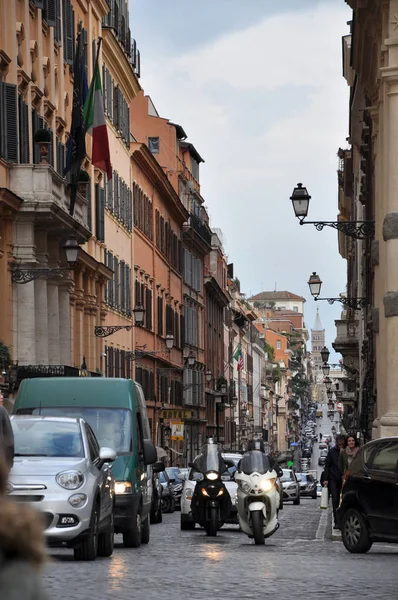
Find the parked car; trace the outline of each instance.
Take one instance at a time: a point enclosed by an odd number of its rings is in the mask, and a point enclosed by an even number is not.
[[[329,448],[328,447],[327,443],[323,442],[320,442],[318,446],[318,447],[320,450],[325,449]]]
[[[175,498],[173,492],[173,485],[166,470],[159,474],[159,477],[162,488],[161,505],[163,513],[173,513],[175,510]]]
[[[329,451],[326,449],[322,449],[320,452],[319,456],[322,457],[327,457]]]
[[[374,542],[398,543],[397,511],[398,501],[398,437],[386,437],[366,443],[356,455],[344,477],[341,502],[337,513],[342,533],[342,540],[346,549],[352,553],[363,553],[368,552]]]
[[[74,549],[74,560],[95,560],[97,556],[109,556],[113,553],[114,537],[114,507],[115,485],[111,464],[116,458],[116,453],[113,449],[104,447],[100,448],[92,429],[83,419],[77,418],[33,416],[12,416],[11,420],[15,442],[15,454],[14,465],[10,473],[8,490],[11,498],[18,502],[27,502],[43,514],[46,541],[52,546],[66,546]]]
[[[283,489],[283,502],[292,501],[294,505],[300,505],[300,485],[298,481],[294,471],[290,469],[283,469],[283,476],[281,477],[281,481]]]
[[[326,462],[326,456],[320,456],[318,460],[318,465],[320,466],[324,466]]]
[[[300,497],[310,497],[315,500],[317,496],[316,491],[316,482],[314,478],[311,474],[307,473],[296,473],[296,476],[299,482],[300,486]]]
[[[302,457],[305,458],[311,458],[312,454],[312,452],[311,448],[305,447],[302,451]]]
[[[183,482],[180,477],[180,471],[179,467],[172,466],[174,467],[167,467],[166,470],[170,481],[172,485],[172,490],[174,498],[175,503],[175,507],[179,509],[181,504],[181,499],[183,487]]]
[[[322,493],[322,486],[319,482],[316,487],[317,493],[317,497],[321,497]]]
[[[153,473],[152,480],[153,489],[152,498],[152,502],[150,516],[150,524],[162,523],[162,492],[163,488],[161,483],[159,473]]]
[[[195,529],[195,522],[192,517],[191,506],[192,495],[200,474],[190,468],[188,476],[184,483],[183,491],[181,501],[181,508],[180,525],[182,530]],[[242,458],[242,454],[226,453],[223,457],[234,462],[235,466],[229,468],[227,472],[222,477],[224,483],[231,497],[232,507],[231,513],[227,523],[239,524],[236,503],[237,489],[237,485],[233,477],[235,471],[239,462]]]

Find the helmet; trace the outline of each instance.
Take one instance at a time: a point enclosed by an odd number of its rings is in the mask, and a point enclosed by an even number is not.
[[[248,451],[252,451],[255,450],[263,452],[265,452],[265,449],[263,440],[250,440],[248,443]]]

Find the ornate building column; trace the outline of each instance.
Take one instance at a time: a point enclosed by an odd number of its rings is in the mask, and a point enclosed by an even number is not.
[[[59,336],[60,358],[60,364],[65,365],[71,365],[71,330],[70,307],[70,294],[71,280],[65,278],[65,280],[60,283],[59,288]]]
[[[47,280],[44,276],[34,281],[35,303],[36,346],[36,363],[45,365],[49,364],[48,343],[48,307]],[[48,266],[47,237],[46,233],[42,231],[38,231],[35,236],[36,242],[36,255],[39,267],[44,268]]]

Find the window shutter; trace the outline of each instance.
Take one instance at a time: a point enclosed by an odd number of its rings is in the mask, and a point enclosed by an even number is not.
[[[60,46],[62,42],[61,37],[61,7],[60,0],[55,0],[55,17],[56,19],[54,37],[55,35],[55,40]]]
[[[157,321],[158,335],[162,337],[163,337],[163,299],[160,295],[157,300]]]
[[[141,285],[140,283],[136,278],[135,283],[135,304],[143,304],[143,300],[141,297]]]
[[[146,289],[146,325],[147,329],[151,330],[152,328],[152,292],[150,289]]]
[[[97,238],[99,241],[101,240],[100,231],[100,187],[98,183],[96,183],[95,186],[95,234]]]
[[[123,96],[120,87],[117,88],[118,92],[118,123],[117,127],[121,133],[123,129]]]
[[[181,314],[180,317],[180,339],[181,347],[183,348],[185,345],[185,320],[184,315]]]
[[[19,119],[19,163],[25,164],[30,162],[29,157],[29,109],[28,104],[24,102],[23,98],[20,94],[18,97]]]
[[[85,68],[87,79],[88,77],[88,33],[86,29],[82,27],[81,31],[83,44],[83,49],[85,64]]]
[[[57,10],[56,8],[57,0],[44,0],[43,5],[43,18],[47,23],[51,27],[55,27],[57,18]]]
[[[114,308],[119,309],[119,264],[118,260],[115,256],[113,260],[114,262]]]
[[[70,0],[63,0],[63,37],[64,59],[67,64],[72,65],[74,57],[74,11]]]
[[[0,144],[1,156],[6,160],[13,163],[18,163],[18,146],[17,91],[16,85],[4,83],[0,82],[0,136],[1,146]]]
[[[91,185],[91,181],[89,178],[87,186],[87,226],[90,231],[92,231],[92,202]]]
[[[114,173],[114,212],[115,216],[119,217],[119,176],[115,171]]]
[[[125,265],[124,261],[120,261],[120,307],[122,312],[125,312]]]
[[[129,316],[131,316],[131,268],[127,265],[126,264],[125,273],[125,277],[126,299],[126,311]]]
[[[130,116],[129,118],[130,113],[129,106],[127,102],[126,103],[126,144],[128,148],[130,144]]]
[[[175,342],[175,346],[179,348],[180,347],[179,332],[179,316],[177,311],[175,311],[174,314],[174,330]]]
[[[120,127],[119,126],[119,88],[115,87],[113,91],[113,122],[116,128]]]
[[[112,307],[114,306],[114,273],[111,280],[109,280],[108,301],[109,305]],[[107,265],[113,272],[114,268],[113,255],[111,251],[108,251],[108,265]]]
[[[101,238],[100,236],[100,241],[105,242],[105,192],[104,188],[100,187],[99,191],[100,199],[100,232]]]
[[[107,283],[104,286],[104,301],[107,305],[108,301],[108,296],[109,282],[105,282]],[[104,258],[103,263],[106,267],[108,263],[108,252],[105,248],[104,250]]]
[[[113,211],[113,177],[108,181],[107,182],[107,204],[108,210]]]

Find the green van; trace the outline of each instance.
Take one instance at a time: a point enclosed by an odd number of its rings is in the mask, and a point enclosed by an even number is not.
[[[115,533],[123,533],[123,542],[126,547],[138,547],[141,543],[148,543],[150,535],[150,513],[152,497],[152,471],[158,470],[156,449],[151,439],[144,395],[140,385],[128,379],[105,378],[52,377],[27,379],[22,381],[13,409],[13,414],[33,414],[80,417],[87,421],[96,435],[100,447],[112,447],[117,453],[117,458],[112,467],[115,479]]]

